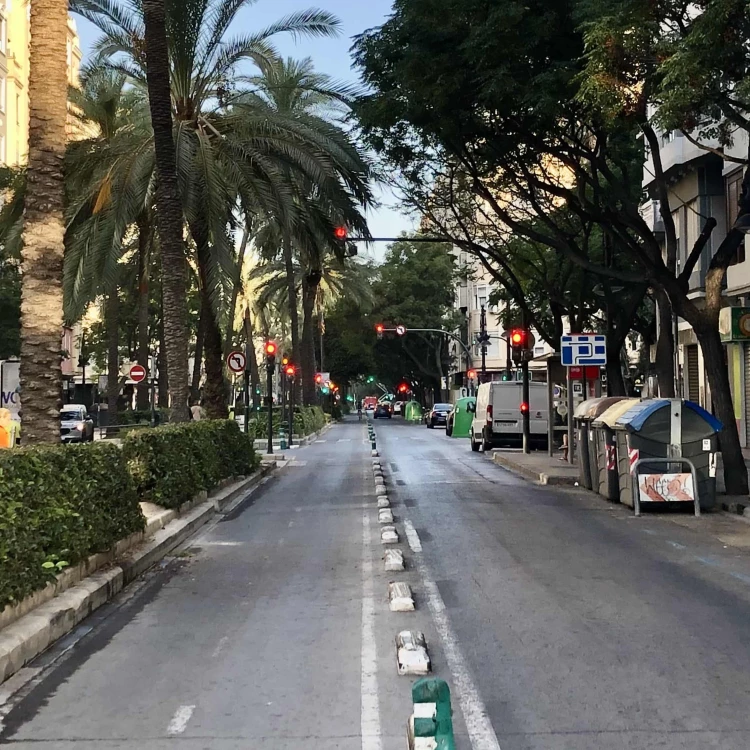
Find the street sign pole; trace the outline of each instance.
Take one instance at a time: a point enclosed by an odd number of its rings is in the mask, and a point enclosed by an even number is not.
[[[530,454],[530,401],[529,369],[528,360],[525,355],[522,364],[522,400],[529,408],[526,408],[522,415],[523,421],[522,425],[523,429],[523,454]],[[524,355],[528,354],[525,350]]]
[[[152,356],[149,369],[151,374],[150,393],[151,427],[156,427],[155,389],[156,387],[156,366],[157,356]]]
[[[274,365],[273,361],[269,356],[267,364],[267,398],[266,396],[268,411],[268,430],[267,453],[272,456],[273,453],[273,397],[272,393],[273,389],[273,371]]]
[[[568,463],[572,465],[575,463],[574,454],[574,422],[573,418],[574,408],[573,381],[570,368],[569,366],[567,369],[567,399],[568,403],[567,420],[568,454],[567,452]]]
[[[486,338],[486,311],[484,306],[481,307],[480,324],[481,352],[481,375],[482,373],[481,381],[482,383],[486,382],[486,357],[487,353]]]

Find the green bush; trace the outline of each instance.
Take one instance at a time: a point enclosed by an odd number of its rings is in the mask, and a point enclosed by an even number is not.
[[[0,607],[19,600],[46,584],[57,571],[94,553],[108,550],[119,540],[145,527],[134,484],[118,447],[107,442],[83,445],[33,447],[0,452]]]
[[[151,420],[151,410],[136,410],[129,409],[118,412],[117,417],[117,424],[124,426],[145,424],[150,426]],[[156,410],[156,425],[168,423],[169,419],[169,409],[160,408]]]
[[[201,490],[212,490],[222,479],[251,473],[256,464],[251,435],[247,437],[233,420],[203,420],[198,422],[176,424],[129,433],[123,441],[123,455],[141,498],[165,507],[175,508],[190,500]]]

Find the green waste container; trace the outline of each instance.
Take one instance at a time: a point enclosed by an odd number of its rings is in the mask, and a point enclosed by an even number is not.
[[[591,426],[596,453],[597,480],[593,488],[601,495],[612,502],[621,501],[621,475],[619,469],[619,463],[621,459],[627,464],[628,458],[628,449],[624,442],[624,434],[616,428],[616,420],[624,413],[640,402],[638,398],[621,398],[612,404],[595,418]],[[622,443],[618,441],[618,435],[623,438]]]
[[[632,467],[637,459],[660,458],[689,459],[695,467],[698,498],[701,510],[710,510],[716,505],[716,457],[719,450],[719,434],[723,427],[722,423],[696,403],[677,399],[650,399],[637,404],[616,419],[617,438],[627,447],[626,461],[619,461],[621,502],[633,507]],[[646,464],[639,470],[638,474],[689,474],[689,467],[676,459],[673,465]],[[659,492],[654,492],[648,502],[642,494],[641,500],[657,505],[661,502]]]
[[[417,401],[410,401],[405,404],[404,409],[404,417],[406,421],[421,422],[422,416],[422,407]]]
[[[450,436],[456,438],[468,438],[474,414],[468,410],[470,404],[476,405],[476,397],[465,397],[457,400],[454,406],[453,413],[449,416],[449,420],[452,420],[452,424]]]
[[[600,398],[589,399],[579,404],[574,414],[574,421],[577,433],[579,476],[579,483],[583,486],[598,492],[599,478],[599,458],[596,437],[596,431],[592,425],[595,420],[617,402],[622,401],[624,397],[598,397]]]

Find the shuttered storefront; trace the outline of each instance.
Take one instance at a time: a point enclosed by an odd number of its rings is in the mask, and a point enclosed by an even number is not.
[[[685,347],[685,362],[687,377],[687,399],[695,403],[700,403],[699,365],[699,351],[697,345],[689,345]]]
[[[746,343],[744,346],[744,405],[745,427],[747,441],[746,445],[750,446],[750,343]]]

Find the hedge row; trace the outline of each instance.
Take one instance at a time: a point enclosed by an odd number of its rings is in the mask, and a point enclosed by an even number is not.
[[[165,507],[176,508],[193,498],[198,491],[214,489],[222,479],[251,473],[257,462],[250,437],[243,434],[234,420],[207,420],[197,422],[169,425],[149,430],[141,430],[128,434],[123,441],[122,453],[140,498]]]
[[[0,609],[42,587],[61,569],[94,553],[108,550],[119,540],[143,528],[144,522],[134,484],[118,447],[107,442],[88,445],[31,447],[12,451],[0,451]]]
[[[323,428],[326,423],[326,416],[322,409],[318,406],[310,407],[295,407],[294,414],[294,434],[304,436],[311,434]],[[261,412],[250,425],[253,436],[257,439],[268,438],[267,412]],[[288,418],[288,412],[282,417],[280,410],[274,409],[273,418],[273,435],[279,435],[282,423],[286,423]]]
[[[224,478],[251,473],[257,463],[251,439],[244,435],[233,420],[192,422],[133,432],[124,439],[122,449],[111,443],[97,443],[84,445],[32,447],[0,452],[0,609],[42,587],[63,567],[76,563],[93,553],[110,550],[116,542],[145,527],[138,500],[149,500],[166,507],[177,507],[191,499],[201,490],[210,490]]]

